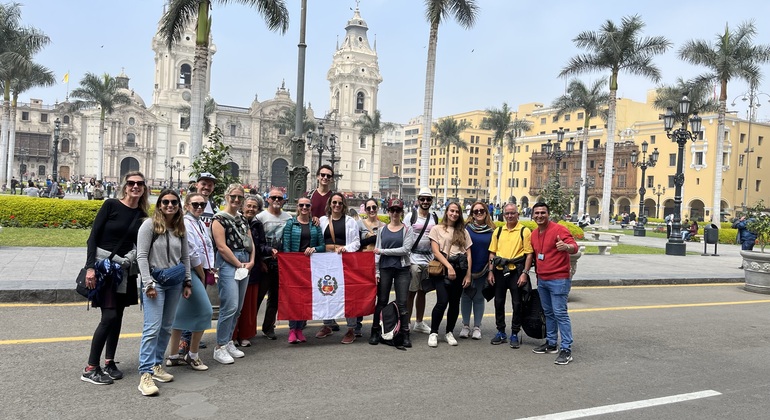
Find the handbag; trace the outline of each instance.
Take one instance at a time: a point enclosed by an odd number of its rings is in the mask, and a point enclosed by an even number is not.
[[[151,270],[151,275],[156,282],[162,286],[167,287],[174,286],[183,282],[185,278],[185,268],[184,264],[180,262],[180,263],[172,267],[161,269],[156,268]]]
[[[446,273],[446,267],[439,261],[434,259],[429,262],[427,270],[429,277],[435,277],[444,276]]]
[[[209,270],[205,270],[205,285],[209,285],[210,286],[216,284],[216,278],[215,273]]]

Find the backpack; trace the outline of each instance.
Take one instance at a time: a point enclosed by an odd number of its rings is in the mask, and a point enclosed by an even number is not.
[[[410,225],[414,225],[417,219],[418,215],[418,211],[415,207],[411,213]],[[435,226],[436,225],[438,225],[438,217],[436,213],[435,212],[431,212],[432,217],[433,216]]]
[[[542,308],[538,290],[533,288],[528,284],[523,287],[524,291],[522,298],[523,305],[522,318],[522,328],[529,337],[536,339],[544,339],[546,336],[545,316]]]
[[[391,301],[381,310],[380,315],[381,343],[394,346],[399,349],[404,350],[403,341],[404,338],[401,329],[400,313],[397,305],[395,301]]]

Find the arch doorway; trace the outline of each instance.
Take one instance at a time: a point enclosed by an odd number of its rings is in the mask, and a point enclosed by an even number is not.
[[[648,218],[653,217],[657,217],[656,207],[656,203],[654,199],[650,198],[646,198],[644,204],[644,213]]]
[[[58,169],[58,175],[59,179],[63,179],[67,180],[70,179],[70,167],[68,166],[60,166]]]
[[[288,177],[288,161],[282,158],[274,160],[271,166],[271,172],[272,176],[271,181],[271,187],[280,187],[287,188],[289,180]]]
[[[132,157],[127,157],[122,160],[120,166],[120,175],[119,179],[123,179],[128,172],[135,171],[140,171],[140,166],[138,160]]]
[[[630,200],[626,198],[620,198],[619,200],[618,198],[618,203],[619,213],[630,213],[631,211],[630,204]],[[613,213],[612,210],[611,213]]]
[[[229,175],[235,178],[239,178],[239,165],[234,162],[230,162],[226,165],[228,166],[227,171]]]
[[[689,204],[689,217],[691,220],[702,221],[704,220],[704,214],[705,216],[704,210],[705,206],[703,202],[698,199],[694,199]]]

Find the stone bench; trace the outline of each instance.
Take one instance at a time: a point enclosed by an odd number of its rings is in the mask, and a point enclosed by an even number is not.
[[[594,240],[600,240],[602,236],[606,237],[608,236],[612,238],[612,239],[615,243],[619,243],[620,237],[625,236],[625,234],[608,232],[602,232],[596,231],[594,232],[589,232],[589,236],[590,234],[592,236]]]
[[[589,246],[593,246],[597,247],[600,255],[610,255],[612,246],[616,244],[609,242],[596,242],[590,241],[592,242],[578,242],[580,252],[585,253],[585,247]]]

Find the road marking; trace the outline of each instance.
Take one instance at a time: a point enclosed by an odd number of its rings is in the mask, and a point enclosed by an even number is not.
[[[573,419],[632,410],[693,400],[717,396],[722,394],[712,389],[703,391],[658,398],[630,402],[576,410],[540,416],[529,417],[519,420],[562,420]]]
[[[731,305],[770,303],[770,299],[766,299],[764,300],[738,301],[726,302],[710,302],[698,303],[676,304],[649,305],[637,306],[611,307],[590,308],[574,309],[569,309],[569,313],[592,312],[609,311],[632,310],[657,309],[683,308],[694,307],[726,306]]]

